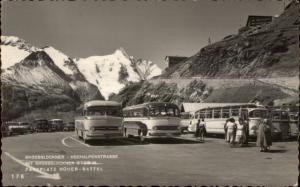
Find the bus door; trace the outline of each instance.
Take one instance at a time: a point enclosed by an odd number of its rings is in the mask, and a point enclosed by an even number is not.
[[[280,130],[281,134],[281,140],[285,140],[288,139],[290,130],[289,125],[289,117],[287,112],[285,111],[273,111],[272,114],[272,124],[275,128]]]

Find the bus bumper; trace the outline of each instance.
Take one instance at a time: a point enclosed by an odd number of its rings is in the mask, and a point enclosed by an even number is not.
[[[177,137],[181,135],[181,132],[149,132],[146,137],[147,138],[168,138]]]
[[[85,136],[85,139],[89,140],[104,139],[116,139],[123,138],[123,133],[121,132],[113,132],[107,133],[91,132],[87,132]]]

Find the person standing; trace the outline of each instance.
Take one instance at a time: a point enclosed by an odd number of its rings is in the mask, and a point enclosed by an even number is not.
[[[204,118],[202,118],[202,119],[199,123],[198,129],[199,127],[199,133],[200,141],[202,142],[206,141],[204,139],[204,137],[206,133],[206,124],[204,120]]]
[[[228,118],[224,124],[224,130],[225,134],[224,132],[225,143],[227,140],[227,124],[229,121],[229,120]]]
[[[201,122],[199,118],[198,120],[195,127],[195,135],[194,135],[197,140],[199,139],[200,135],[200,127],[199,129],[200,125],[200,121]]]
[[[198,121],[196,125],[196,130],[195,135],[196,139],[202,142],[204,142],[204,136],[206,132],[206,125],[204,121],[204,118],[200,119],[198,119]]]
[[[259,125],[258,130],[257,140],[256,144],[259,148],[260,146],[260,152],[265,152],[269,150],[271,145],[272,145],[271,129],[271,125],[269,120],[268,119],[264,119]]]
[[[244,144],[247,145],[248,145],[249,139],[249,119],[245,119],[244,122],[244,128],[245,136],[245,140]]]
[[[241,117],[240,119],[239,117],[237,125],[236,138],[236,142],[237,142],[239,146],[243,146],[245,142],[245,126],[243,121]]]
[[[230,118],[227,124],[227,142],[232,146],[234,145],[235,141],[236,132],[237,126],[235,122],[234,118]]]

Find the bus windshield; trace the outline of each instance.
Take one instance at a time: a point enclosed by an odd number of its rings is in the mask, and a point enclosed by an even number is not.
[[[254,110],[249,112],[249,117],[252,118],[266,118],[267,116],[267,111],[265,110]]]
[[[190,113],[181,113],[181,119],[190,119]]]
[[[156,107],[151,107],[149,111],[150,116],[154,117],[159,116],[164,116],[179,117],[179,112],[178,108],[172,107],[158,106],[154,106]]]
[[[89,107],[87,110],[87,116],[106,116],[104,115],[111,116],[118,116],[118,117],[122,116],[121,109],[121,108],[117,106],[118,107],[114,106],[95,106],[93,107]]]

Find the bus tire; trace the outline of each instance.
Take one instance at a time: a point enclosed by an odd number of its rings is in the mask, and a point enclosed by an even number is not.
[[[87,144],[89,142],[87,138],[86,139],[86,135],[84,131],[82,138],[83,140],[83,142]]]
[[[145,142],[145,137],[141,129],[140,128],[138,133],[139,137],[139,138],[141,142]]]
[[[127,128],[124,128],[123,135],[124,138],[129,138],[128,134],[127,133]]]
[[[78,129],[76,129],[75,134],[78,139],[79,139]]]

